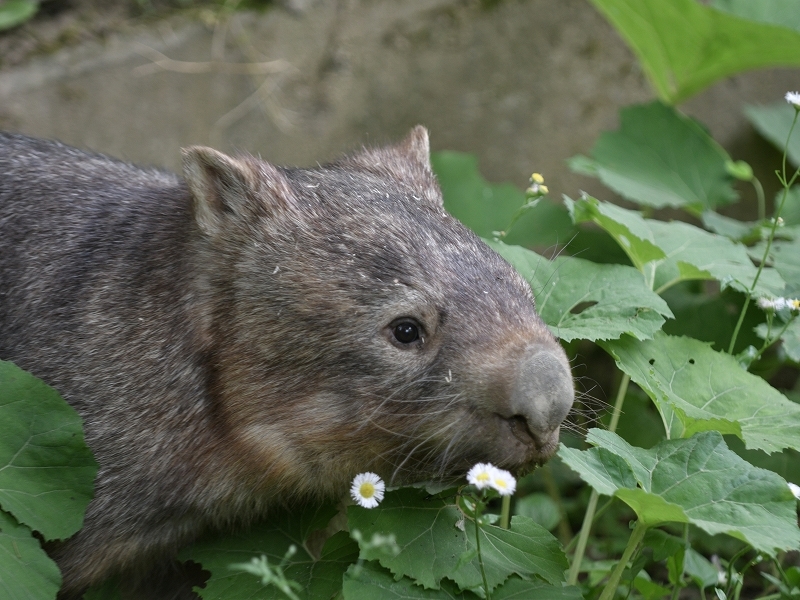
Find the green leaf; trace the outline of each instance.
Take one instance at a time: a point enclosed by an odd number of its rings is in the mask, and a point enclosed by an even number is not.
[[[534,493],[521,498],[517,499],[514,505],[516,514],[527,517],[531,519],[549,531],[553,530],[561,520],[562,516],[558,506],[555,502],[549,495],[542,493]]]
[[[624,209],[613,204],[601,201],[589,196],[585,196],[576,201],[565,196],[564,202],[575,224],[587,222],[592,222],[600,226],[612,236],[628,256],[635,267],[646,274],[645,264],[664,258],[665,254],[655,243],[652,233],[645,219],[638,212]]]
[[[357,546],[344,531],[332,536],[326,541],[319,559],[315,559],[308,552],[306,543],[311,533],[324,528],[337,511],[332,507],[296,507],[285,514],[273,514],[268,522],[238,534],[212,537],[196,542],[181,552],[181,560],[191,559],[199,563],[212,574],[204,589],[194,589],[203,598],[223,598],[230,600],[258,598],[282,600],[286,597],[275,587],[263,585],[258,578],[249,573],[230,569],[230,565],[248,562],[251,558],[265,555],[272,565],[280,564],[289,546],[295,544],[297,551],[284,569],[285,577],[300,584],[304,590],[299,595],[310,600],[333,597],[341,588],[343,574],[357,558],[358,552]]]
[[[61,577],[58,567],[47,555],[33,536],[30,528],[20,524],[9,514],[0,510],[0,595],[5,600],[51,600],[55,598],[61,584]]]
[[[687,223],[675,221],[669,223],[653,220],[647,220],[655,242],[666,253],[667,258],[657,263],[655,283],[656,290],[662,290],[680,281],[714,279],[722,283],[722,288],[731,287],[743,293],[748,293],[758,271],[751,260],[746,247],[725,237],[708,232]],[[753,295],[757,297],[782,295],[785,284],[778,271],[772,268],[763,268]]]
[[[756,129],[782,152],[786,144],[790,129],[795,116],[795,109],[783,100],[764,106],[745,106],[745,114]],[[795,166],[800,165],[800,132],[796,126],[789,143],[787,154],[788,158]]]
[[[11,514],[20,522],[39,532],[48,540],[67,538],[81,527],[85,510],[93,494],[93,483],[98,467],[84,441],[81,417],[51,387],[9,362],[0,361],[0,507]]]
[[[713,430],[736,435],[744,441],[747,448],[760,449],[768,453],[788,448],[800,449],[800,405],[792,402],[761,378],[751,374],[740,367],[735,358],[712,350],[709,345],[691,338],[670,336],[660,333],[652,340],[642,342],[629,338],[600,343],[615,359],[619,368],[629,375],[654,401],[666,423],[668,429],[686,438],[698,431]]]
[[[646,285],[642,274],[632,267],[621,265],[603,265],[572,257],[560,257],[550,261],[533,252],[517,246],[508,246],[499,242],[486,242],[514,266],[531,285],[536,299],[537,310],[544,321],[555,335],[565,341],[576,339],[615,339],[626,333],[640,339],[649,339],[659,330],[667,317],[673,317],[667,303]]]
[[[800,318],[795,317],[780,337],[783,349],[787,357],[796,362],[800,362]],[[756,327],[755,331],[760,338],[766,339],[767,335],[767,324],[763,323]],[[773,324],[772,330],[769,337],[773,337],[784,325],[778,319]]]
[[[477,159],[473,155],[448,151],[434,153],[431,157],[431,163],[442,191],[445,209],[481,237],[491,237],[494,231],[502,231],[506,229],[517,211],[526,201],[526,195],[512,184],[490,184],[479,174]],[[505,238],[508,243],[530,246],[548,246],[565,242],[571,238],[573,231],[569,218],[562,207],[545,199],[521,216]]]
[[[478,563],[474,521],[465,520],[453,501],[440,497],[430,497],[425,490],[405,488],[386,494],[379,511],[352,506],[347,509],[350,531],[357,529],[367,540],[374,534],[394,534],[401,552],[394,557],[374,549],[362,548],[361,559],[377,560],[397,577],[405,576],[427,589],[439,589],[443,579],[448,578],[456,582],[460,589],[477,589],[483,586]],[[481,528],[481,546],[488,585],[493,589],[515,573],[526,579],[540,577],[553,584],[562,582],[567,563],[558,541],[548,532],[527,517],[514,516],[509,530],[490,525]],[[458,523],[463,523],[464,529],[459,528]]]
[[[797,526],[795,501],[785,481],[772,472],[754,467],[729,450],[719,432],[711,431],[700,433],[688,439],[666,440],[647,450],[634,447],[615,434],[604,430],[591,429],[586,440],[596,447],[585,451],[570,449],[562,445],[558,455],[587,481],[597,476],[593,471],[597,456],[613,455],[625,461],[629,467],[628,482],[633,475],[636,484],[620,486],[617,478],[606,480],[604,489],[614,488],[613,494],[631,506],[642,523],[652,526],[671,521],[690,523],[713,535],[724,533],[745,541],[758,550],[774,555],[776,550],[800,547],[800,530]]]
[[[626,252],[635,266],[644,274],[646,282],[660,292],[682,281],[715,279],[721,282],[723,288],[730,286],[741,292],[748,292],[757,272],[746,247],[725,237],[714,234],[689,224],[676,221],[668,223],[652,219],[644,219],[639,212],[626,209],[585,196],[576,202],[565,197],[565,201],[576,222],[591,221],[608,231]],[[784,291],[784,282],[777,270],[770,268],[764,268],[754,292],[754,296],[778,296]]]
[[[373,561],[360,566],[353,565],[344,576],[344,597],[348,600],[374,600],[378,597],[382,600],[478,600],[479,596],[469,591],[459,591],[453,582],[443,579],[441,588],[436,590],[426,589],[413,583],[408,577],[402,577],[396,580],[388,572]],[[534,597],[550,600],[584,600],[578,587],[552,586],[543,582],[529,581],[513,576],[502,585],[496,588],[492,593],[492,600],[529,600]]]
[[[759,0],[755,2],[751,0],[715,0],[710,4],[715,8],[736,15],[740,17],[761,23],[769,23],[783,27],[788,27],[800,33],[800,12],[797,8],[797,0]]]
[[[774,297],[796,297],[800,296],[800,238],[790,241],[775,241],[770,250],[770,258],[775,270],[779,273],[786,283],[786,288],[773,294]],[[763,255],[763,245],[759,245],[757,248],[762,251],[758,253]]]
[[[720,11],[691,0],[591,0],[597,9],[611,22],[639,59],[645,72],[659,97],[667,103],[676,104],[715,82],[731,75],[756,68],[800,65],[800,34],[784,27],[759,23]]]
[[[29,20],[37,12],[39,2],[34,0],[7,0],[0,5],[0,31],[12,28]]]
[[[591,152],[593,163],[591,168],[605,185],[631,201],[653,208],[682,207],[698,214],[704,210],[735,201],[738,197],[732,186],[733,179],[727,165],[732,162],[727,153],[694,120],[659,102],[643,105],[630,106],[620,110],[620,130],[602,133]],[[582,158],[578,165],[586,174],[588,159]]]

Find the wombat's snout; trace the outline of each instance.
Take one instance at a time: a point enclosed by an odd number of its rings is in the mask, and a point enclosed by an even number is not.
[[[542,344],[532,344],[527,347],[519,363],[517,375],[513,385],[509,402],[510,418],[525,426],[527,432],[534,440],[538,452],[547,455],[553,452],[558,441],[559,426],[571,408],[574,400],[573,382],[568,362],[562,353]]]

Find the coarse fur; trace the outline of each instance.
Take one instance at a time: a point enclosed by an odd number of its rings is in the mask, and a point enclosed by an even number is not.
[[[316,169],[280,168],[248,155],[231,157],[204,147],[184,150],[184,178],[50,142],[0,133],[0,359],[10,360],[54,386],[84,419],[86,439],[101,466],[82,530],[50,549],[64,576],[63,598],[78,597],[86,587],[117,573],[137,580],[207,529],[225,529],[263,517],[278,500],[341,498],[354,474],[372,470],[393,484],[462,476],[473,463],[487,460],[506,468],[525,469],[546,459],[556,448],[559,425],[573,402],[572,382],[564,352],[535,313],[530,287],[508,264],[444,211],[438,185],[430,169],[427,132],[419,126],[400,144],[362,151]],[[398,323],[416,326],[419,338],[407,343],[397,338]]]

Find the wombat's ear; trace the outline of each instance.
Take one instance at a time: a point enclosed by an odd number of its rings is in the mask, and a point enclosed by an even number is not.
[[[373,172],[388,175],[399,181],[405,183],[422,193],[422,197],[440,207],[442,206],[442,197],[430,165],[430,151],[428,131],[425,127],[418,125],[399,143],[382,148],[366,149],[360,153],[350,157],[347,162],[351,165]]]
[[[291,204],[292,192],[287,180],[275,167],[251,157],[233,158],[210,148],[196,146],[182,149],[184,176],[194,199],[194,216],[201,229],[206,233],[213,236],[223,229],[226,221],[231,217],[238,217],[247,220],[265,212],[271,212],[280,205]],[[253,195],[258,195],[260,199],[254,200]]]

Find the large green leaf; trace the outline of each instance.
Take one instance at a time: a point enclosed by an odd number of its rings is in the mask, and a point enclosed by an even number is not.
[[[784,101],[780,101],[764,106],[746,106],[745,114],[754,126],[764,137],[775,145],[779,150],[783,152],[795,114],[795,109]],[[787,149],[787,154],[790,161],[796,166],[800,165],[800,129],[796,126]],[[800,14],[800,10],[796,11]]]
[[[582,173],[599,177],[603,183],[629,200],[651,208],[683,207],[696,213],[737,200],[737,195],[732,186],[733,179],[725,167],[731,158],[694,120],[658,102],[628,107],[621,109],[619,130],[602,134],[591,151],[591,159],[580,157],[572,161],[571,166]]]
[[[562,340],[585,339],[594,340],[615,339],[626,333],[640,339],[650,339],[672,315],[665,301],[647,286],[641,273],[632,267],[621,265],[604,265],[572,257],[559,257],[551,261],[529,250],[496,242],[486,242],[514,266],[531,285],[535,295],[538,312],[553,333]]]
[[[666,222],[644,218],[636,211],[629,210],[588,197],[576,201],[564,199],[576,222],[593,222],[609,232],[631,258],[632,262],[643,272],[647,284],[661,291],[681,281],[715,279],[721,282],[723,288],[729,286],[742,292],[748,292],[757,272],[745,246],[726,237],[711,233],[687,223],[679,222]],[[784,289],[784,282],[777,270],[770,268],[764,268],[754,291],[754,296],[780,296]]]
[[[726,237],[711,233],[687,223],[677,221],[667,222],[647,219],[647,221],[657,245],[666,253],[667,257],[657,263],[655,281],[656,290],[665,289],[680,281],[715,279],[721,283],[723,288],[729,287],[748,294],[758,270],[752,262],[745,246]],[[757,297],[767,296],[772,297],[781,295],[784,289],[785,283],[778,270],[771,268],[763,268],[753,294]]]
[[[93,484],[97,469],[93,456],[84,442],[81,417],[51,387],[9,362],[0,361],[0,507],[9,512],[20,522],[39,532],[48,540],[67,538],[81,527],[85,510],[93,494]]]
[[[737,73],[757,68],[800,65],[800,33],[784,27],[756,22],[720,11],[692,0],[591,0],[601,13],[612,23],[640,60],[643,68],[659,97],[667,103],[675,104],[700,91],[714,82]]]
[[[729,450],[719,432],[713,431],[700,433],[688,439],[664,440],[649,450],[633,447],[614,433],[592,428],[586,440],[595,447],[584,452],[561,445],[559,456],[602,494],[617,496],[635,510],[640,521],[650,526],[672,521],[694,524],[710,534],[724,533],[745,541],[757,549],[770,554],[800,547],[800,530],[797,525],[796,503],[785,481],[770,471],[754,467]],[[598,471],[598,464],[608,463],[613,456],[613,468]]]
[[[0,31],[14,27],[27,21],[34,16],[38,9],[39,2],[36,0],[7,0],[0,4]]]
[[[205,588],[195,590],[203,598],[224,598],[228,600],[241,600],[254,598],[273,599],[285,599],[283,593],[273,586],[265,586],[253,574],[231,569],[230,565],[245,563],[255,557],[266,556],[270,564],[276,565],[280,563],[290,545],[295,545],[297,551],[284,569],[285,577],[302,585],[303,590],[299,595],[310,600],[333,597],[341,588],[343,574],[357,558],[358,550],[356,544],[345,534],[336,534],[327,540],[319,559],[313,558],[307,549],[307,540],[312,532],[325,528],[336,512],[335,507],[295,507],[292,512],[273,514],[268,522],[238,534],[212,537],[196,543],[182,551],[181,558],[197,561],[212,574]]]
[[[619,367],[653,399],[673,436],[679,435],[687,437],[697,432],[711,429],[741,437],[747,448],[760,449],[769,453],[789,448],[800,449],[800,405],[792,402],[762,379],[745,371],[732,356],[714,351],[708,344],[687,337],[673,337],[659,332],[654,339],[642,342],[629,337],[600,343],[615,359]]]
[[[478,562],[474,522],[464,520],[463,515],[451,500],[440,496],[430,497],[424,489],[407,488],[387,493],[379,512],[351,505],[348,509],[349,530],[359,530],[367,540],[374,534],[394,534],[401,552],[394,557],[378,549],[362,548],[361,559],[377,560],[397,577],[406,576],[425,588],[439,589],[443,578],[449,578],[462,589],[475,590],[483,586]],[[481,548],[488,586],[493,589],[515,574],[527,579],[539,577],[552,584],[563,582],[563,572],[567,567],[566,559],[557,540],[548,532],[528,517],[514,516],[509,530],[490,525],[481,528]]]
[[[33,536],[29,528],[16,522],[12,516],[0,511],[0,596],[5,600],[54,600],[61,584],[61,576],[57,566],[47,555]]]
[[[494,231],[503,231],[508,227],[515,213],[526,201],[526,195],[511,184],[490,184],[480,175],[476,158],[472,155],[449,151],[434,153],[431,157],[432,167],[437,176],[442,191],[445,207],[452,215],[482,237],[491,237]],[[505,239],[509,243],[530,246],[547,246],[567,242],[574,233],[565,209],[544,198],[535,206],[524,213],[509,232]]]
[[[453,582],[443,579],[441,589],[426,589],[413,583],[409,578],[405,577],[395,580],[390,573],[374,562],[370,562],[360,566],[352,566],[346,574],[344,581],[344,597],[348,600],[374,600],[378,597],[382,600],[477,600],[481,597],[470,591],[459,591]],[[583,598],[578,587],[553,586],[543,582],[526,580],[512,576],[503,585],[496,588],[492,593],[492,600],[530,600],[535,597],[550,600],[582,600]]]
[[[787,27],[800,32],[800,11],[796,0],[714,0],[711,4],[714,8],[754,21]]]

